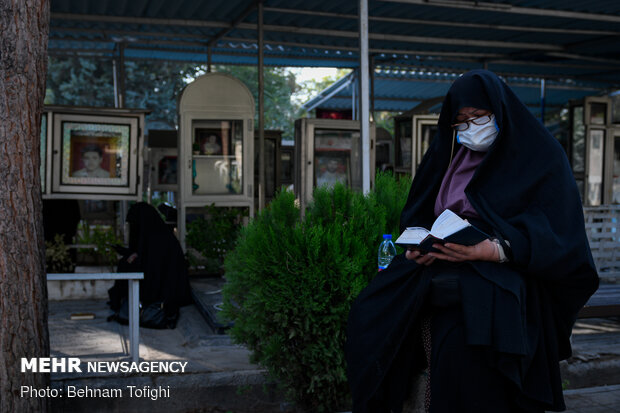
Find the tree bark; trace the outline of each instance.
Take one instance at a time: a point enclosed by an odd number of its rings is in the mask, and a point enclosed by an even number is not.
[[[49,27],[49,0],[0,0],[0,412],[46,412],[48,407],[48,399],[35,397],[20,397],[21,386],[31,386],[38,390],[49,385],[49,375],[34,373],[21,373],[21,358],[46,357],[50,354],[47,324],[47,293],[45,277],[40,174],[40,132],[47,68],[47,46]]]

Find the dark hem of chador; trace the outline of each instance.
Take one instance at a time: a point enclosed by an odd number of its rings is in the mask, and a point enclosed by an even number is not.
[[[405,399],[409,396],[411,379],[427,366],[420,334],[421,320],[428,308],[428,297],[432,276],[451,266],[420,267],[400,255],[396,257],[388,269],[381,272],[360,295],[354,304],[350,314],[346,349],[349,377],[353,395],[354,412],[400,412]],[[551,333],[544,334],[536,325],[544,319],[534,311],[526,316],[526,310],[518,303],[529,301],[530,309],[541,306],[538,290],[531,285],[529,295],[525,284],[516,284],[518,291],[509,291],[489,281],[471,265],[467,264],[457,268],[461,275],[463,316],[466,325],[476,322],[478,327],[466,333],[468,342],[486,349],[488,363],[501,372],[502,377],[511,382],[517,405],[524,411],[561,410],[565,409],[560,381],[558,354],[548,351],[554,347],[544,340],[555,342]],[[538,349],[532,354],[527,353],[533,348]],[[376,328],[376,322],[381,322],[381,327]],[[503,269],[493,270],[494,275]],[[527,327],[525,332],[518,326]],[[505,271],[514,271],[507,266]]]

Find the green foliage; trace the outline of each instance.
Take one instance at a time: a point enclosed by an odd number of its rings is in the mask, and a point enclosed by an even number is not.
[[[319,79],[309,79],[304,81],[298,82],[298,86],[294,98],[300,105],[313,98],[321,92],[343,77],[351,73],[351,69],[338,68],[334,76],[325,76]]]
[[[177,121],[176,104],[178,95],[191,78],[204,71],[202,66],[178,62],[159,62],[155,64],[149,61],[141,61],[125,60],[125,107],[152,109],[151,114],[147,115],[147,122],[160,121],[173,128]],[[114,107],[113,71],[111,60],[70,57],[49,57],[45,104],[52,104],[80,106]]]
[[[386,226],[392,235],[394,240],[400,235],[399,225],[401,212],[404,208],[412,181],[411,175],[406,175],[396,180],[392,172],[383,172],[377,171],[375,182],[375,187],[373,191],[370,195],[375,197],[377,203],[384,206],[387,212],[386,222]]]
[[[291,100],[291,95],[295,92],[298,87],[293,74],[283,67],[264,67],[265,121],[265,130],[283,130],[283,139],[293,139],[294,127],[294,120],[302,115],[298,106],[294,105]],[[244,83],[252,93],[256,106],[255,110],[256,116],[255,127],[258,128],[258,68],[254,66],[216,66],[214,71],[226,73],[230,74]]]
[[[314,197],[302,221],[293,193],[283,191],[247,226],[242,229],[236,248],[228,254],[225,263],[227,283],[224,288],[223,317],[236,322],[230,333],[237,342],[245,344],[252,352],[252,361],[262,364],[285,388],[289,397],[308,410],[315,412],[328,412],[346,408],[349,398],[343,349],[345,338],[345,326],[352,301],[376,274],[377,262],[377,249],[383,233],[398,234],[398,217],[407,195],[407,181],[398,182],[390,175],[378,173],[376,191],[365,196],[337,183],[333,188],[323,187],[315,190]]]
[[[188,63],[165,61],[154,63],[150,61],[137,61],[129,60],[125,62],[126,82],[126,99],[125,106],[152,110],[151,114],[147,116],[147,122],[160,121],[173,128],[177,123],[177,100],[182,90],[190,81],[204,70],[203,66]]]
[[[389,132],[393,138],[395,134],[394,123],[394,116],[398,115],[398,112],[375,112],[375,123],[377,128],[381,127],[385,129]]]
[[[82,106],[114,107],[113,81],[112,76],[112,60],[106,60],[72,57],[62,58],[50,57],[48,67],[45,103],[50,104]]]
[[[68,248],[63,241],[63,236],[60,234],[56,234],[53,242],[45,242],[46,248],[45,252],[46,262],[46,272],[51,273],[69,273],[74,271],[75,266],[71,259]]]
[[[132,60],[125,60],[125,107],[144,108],[153,111],[146,117],[148,129],[151,122],[163,122],[169,129],[177,125],[177,99],[184,86],[200,75],[206,73],[206,66],[187,63],[161,61],[154,65],[152,61]],[[112,60],[77,57],[49,57],[45,104],[103,107],[114,107],[113,71]],[[265,114],[265,129],[282,130],[284,139],[294,139],[294,120],[306,114],[299,106],[351,70],[340,69],[335,78],[327,77],[320,80],[309,80],[299,83],[289,68],[277,67],[264,67]],[[242,81],[253,94],[256,105],[256,119],[258,119],[258,75],[256,66],[229,66],[219,65],[213,67],[213,71],[228,73]]]
[[[81,244],[94,245],[94,249],[88,248],[83,248],[79,249],[79,253],[91,254],[99,257],[104,264],[110,267],[114,267],[117,263],[118,259],[117,253],[111,245],[120,245],[124,242],[116,234],[113,227],[105,225],[91,225],[82,220],[78,226],[78,232],[76,243]]]
[[[201,217],[194,220],[187,225],[186,245],[200,254],[201,258],[197,259],[193,255],[188,255],[191,265],[204,265],[208,272],[216,273],[220,271],[227,253],[235,246],[242,223],[243,217],[247,216],[247,209],[243,208],[225,207],[216,207],[215,205],[205,206],[206,218]]]

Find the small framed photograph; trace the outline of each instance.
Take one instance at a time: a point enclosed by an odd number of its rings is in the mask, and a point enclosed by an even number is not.
[[[315,154],[315,182],[317,187],[326,186],[332,187],[336,182],[340,182],[348,186],[351,184],[350,157],[350,151],[317,151]]]
[[[590,123],[593,125],[605,125],[607,122],[607,104],[600,102],[591,102],[590,105]]]
[[[178,191],[178,151],[174,148],[150,148],[149,161],[151,173],[150,174],[150,184],[152,189],[156,191]]]
[[[58,193],[83,193],[128,195],[137,194],[137,141],[138,117],[97,116],[77,114],[55,114],[54,121],[52,191]]]
[[[114,201],[98,200],[81,200],[79,201],[82,220],[89,221],[87,222],[107,223],[114,222],[114,218],[116,213]]]
[[[195,141],[199,146],[199,155],[223,155],[223,150],[221,130],[216,129],[204,128],[196,128],[195,132],[196,134]]]
[[[158,163],[158,177],[157,181],[158,185],[177,185],[177,156],[164,156]]]
[[[76,181],[72,178],[104,178],[97,183],[108,185],[120,185],[125,184],[122,171],[123,163],[121,146],[124,135],[128,135],[128,127],[122,127],[117,131],[97,131],[93,133],[89,133],[84,130],[74,129],[70,131],[69,145],[65,145],[66,151],[63,158],[67,168],[63,168],[63,172],[68,172],[63,177],[63,183],[98,182],[92,179]],[[65,123],[65,129],[72,128],[76,125]]]

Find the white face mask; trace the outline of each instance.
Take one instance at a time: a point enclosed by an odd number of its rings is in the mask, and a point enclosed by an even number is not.
[[[496,124],[494,115],[490,115],[490,121],[483,125],[476,125],[470,122],[467,130],[457,132],[457,142],[474,151],[483,152],[487,151],[495,140],[498,134],[499,130]]]

